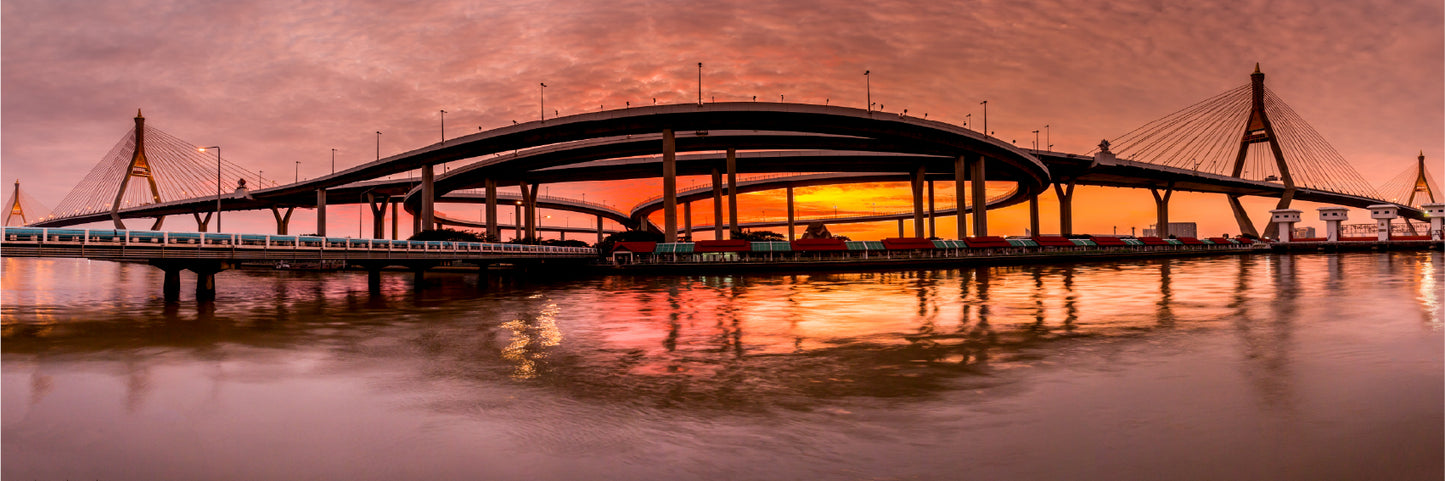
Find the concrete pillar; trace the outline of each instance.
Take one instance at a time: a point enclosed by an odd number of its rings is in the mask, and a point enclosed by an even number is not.
[[[683,202],[683,208],[684,214],[683,218],[684,230],[684,237],[690,241],[692,238],[692,227],[691,202]]]
[[[924,166],[918,166],[911,174],[910,179],[912,198],[914,230],[914,237],[924,237],[924,224],[923,187],[925,172]]]
[[[497,220],[497,185],[495,179],[489,179],[484,180],[486,200],[485,206],[486,226],[486,234],[490,239],[500,240],[500,233]]]
[[[1040,219],[1038,199],[1038,195],[1032,195],[1029,199],[1029,204],[1030,224],[1029,231],[1031,236],[1039,236],[1040,223]]]
[[[1293,239],[1294,224],[1300,222],[1302,211],[1295,209],[1276,209],[1271,211],[1271,222],[1275,224],[1278,232],[1279,242],[1290,243]]]
[[[1317,209],[1319,212],[1320,219],[1326,223],[1325,232],[1327,242],[1338,242],[1340,235],[1340,227],[1342,222],[1348,219],[1348,209],[1344,207],[1322,207]]]
[[[1371,217],[1377,221],[1378,235],[1377,240],[1382,242],[1390,240],[1392,221],[1398,217],[1398,206],[1391,204],[1381,204],[1377,205],[1372,205],[1367,208],[1371,213]]]
[[[164,300],[167,302],[175,302],[179,300],[180,282],[180,268],[164,268],[163,293]]]
[[[192,213],[197,225],[198,232],[207,232],[209,222],[215,212],[207,212],[203,218],[198,211]],[[284,232],[278,232],[278,236],[284,234]],[[279,214],[278,216],[278,230],[279,228]],[[275,210],[273,206],[273,214]]]
[[[368,291],[373,294],[381,292],[381,269],[379,266],[367,267],[368,281]]]
[[[1156,226],[1155,233],[1157,237],[1166,238],[1170,235],[1169,228],[1168,201],[1172,195],[1173,184],[1171,181],[1165,189],[1162,197],[1157,188],[1151,187],[1150,191],[1156,203]]]
[[[421,224],[421,216],[418,214],[411,214],[412,222],[412,234],[414,235],[422,231]]]
[[[1445,220],[1445,203],[1437,203],[1434,202],[1422,204],[1422,208],[1425,212],[1429,220],[1431,241],[1440,241],[1445,238],[1445,233],[1442,233],[1442,220]]]
[[[402,199],[393,199],[391,202],[391,240],[397,240],[399,235],[398,231],[399,225],[399,205]]]
[[[434,169],[432,165],[424,165],[421,169],[421,207],[420,211],[422,228],[426,230],[435,230],[434,204],[435,200],[434,183]]]
[[[722,193],[721,178],[721,173],[715,166],[711,171],[711,175],[713,195],[713,211],[714,239],[720,240],[723,239]]]
[[[326,236],[326,194],[325,189],[317,189],[317,195],[316,208],[317,212],[316,217],[317,226],[316,230],[316,234],[323,237]]]
[[[380,202],[376,201],[378,196],[373,193],[366,193],[365,199],[373,214],[373,239],[381,239],[385,238],[385,223],[386,205],[389,201],[388,196],[381,196]]]
[[[677,242],[676,182],[675,135],[671,129],[663,129],[663,194],[665,241],[669,243]]]
[[[988,236],[987,221],[987,207],[986,188],[985,159],[981,156],[975,156],[970,163],[970,176],[972,196],[972,202],[974,206],[973,215],[973,231],[975,236]]]
[[[795,219],[794,188],[790,186],[786,187],[787,219],[787,239],[791,241],[796,239],[795,232]]]
[[[904,219],[901,218],[897,220],[898,228],[898,237],[901,238],[905,236],[904,223]]]
[[[1059,202],[1060,226],[1060,233],[1064,236],[1072,235],[1072,211],[1071,204],[1073,192],[1075,184],[1073,179],[1069,179],[1064,184],[1054,183],[1053,187]]]
[[[936,211],[934,182],[928,179],[927,184],[928,210],[927,212],[928,226],[928,237],[937,237],[936,232]]]
[[[730,235],[735,236],[739,233],[738,228],[737,203],[736,155],[736,149],[726,149],[726,165],[728,188],[728,208],[729,214],[728,218]]]
[[[534,183],[523,187],[524,194],[523,198],[524,202],[523,206],[525,215],[525,228],[524,232],[525,238],[535,241],[540,239],[538,232],[539,211],[537,207],[537,193],[541,184]]]
[[[603,217],[600,215],[596,215],[596,227],[597,225],[596,234],[597,239],[596,243],[600,244],[604,240],[603,223]]]
[[[196,270],[197,277],[196,292],[196,299],[198,302],[205,301],[214,301],[216,296],[215,279],[215,271],[203,269],[201,270]]]
[[[966,160],[964,156],[960,156],[954,159],[954,181],[956,205],[957,238],[960,239],[967,237],[967,228],[966,197],[965,193],[967,166]]]

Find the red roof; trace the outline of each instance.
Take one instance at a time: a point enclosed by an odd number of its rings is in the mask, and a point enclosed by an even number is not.
[[[1067,238],[1060,236],[1036,236],[1032,238],[1039,246],[1052,247],[1073,247],[1076,245]]]
[[[840,238],[827,238],[825,239],[800,239],[791,242],[791,247],[793,251],[811,252],[822,251],[844,251],[848,249],[844,240]]]
[[[657,242],[643,241],[629,241],[627,242],[619,242],[614,245],[612,252],[623,250],[635,253],[651,253],[655,251]]]
[[[1171,245],[1171,244],[1159,237],[1149,236],[1145,236],[1136,238],[1147,246],[1162,246]]]
[[[694,247],[694,252],[700,253],[715,252],[751,252],[751,242],[741,239],[729,239],[727,240],[706,240],[696,241]]]
[[[1179,241],[1185,245],[1203,245],[1204,243],[1197,238],[1193,237],[1178,237],[1175,239]]]
[[[935,245],[929,239],[918,237],[905,237],[901,238],[886,238],[881,241],[886,250],[916,250],[925,249],[930,250],[935,249]]]
[[[1391,236],[1389,240],[1408,241],[1431,240],[1431,236],[1414,235],[1416,236]]]
[[[1373,236],[1371,237],[1339,237],[1338,241],[1355,242],[1373,242],[1378,240],[1378,238]]]
[[[1090,236],[1097,246],[1103,246],[1128,246],[1121,238],[1112,236]]]
[[[1303,237],[1291,239],[1292,242],[1323,242],[1327,240],[1326,238],[1310,237]]]
[[[1014,247],[1003,238],[996,236],[979,236],[977,237],[967,237],[963,240],[968,247],[973,248],[1003,248]]]
[[[1231,243],[1228,238],[1220,237],[1211,237],[1207,239],[1216,244],[1227,244]]]

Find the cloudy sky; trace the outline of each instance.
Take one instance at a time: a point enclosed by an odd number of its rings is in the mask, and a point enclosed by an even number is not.
[[[333,147],[343,168],[373,159],[378,129],[383,157],[437,141],[440,108],[447,110],[447,134],[457,136],[536,117],[538,82],[547,82],[547,107],[564,115],[632,103],[689,101],[695,94],[696,62],[705,63],[705,96],[724,100],[768,99],[864,106],[864,70],[872,70],[872,96],[886,108],[959,124],[988,100],[990,128],[1001,138],[1028,145],[1034,130],[1048,124],[1055,150],[1082,152],[1171,112],[1244,83],[1259,61],[1271,86],[1374,185],[1382,184],[1413,164],[1418,151],[1441,173],[1445,108],[1445,18],[1440,1],[1316,1],[1068,2],[1052,0],[819,2],[798,0],[733,2],[619,1],[490,2],[472,1],[141,1],[2,0],[0,14],[0,136],[0,168],[7,186],[18,177],[30,195],[53,207],[131,128],[135,109],[143,108],[149,124],[196,145],[223,145],[228,159],[287,178],[299,160],[302,178],[327,173]],[[1114,227],[1152,224],[1152,203],[1147,190],[1083,189],[1076,200],[1076,230],[1103,233]],[[907,191],[903,185],[873,185],[844,198],[839,188],[820,188],[800,194],[803,210],[905,207]],[[1221,196],[1177,195],[1172,219],[1199,222],[1203,233],[1236,232]],[[656,193],[658,182],[640,181],[610,185],[553,185],[551,195],[581,195],[625,208]],[[992,217],[995,231],[1021,234],[1027,210],[1012,208]],[[236,214],[236,221],[259,233],[273,229],[269,213]],[[335,207],[339,232],[354,231],[355,207]],[[856,237],[891,235],[892,225],[841,228]],[[744,205],[780,212],[778,200],[759,193]],[[1045,231],[1051,231],[1054,198],[1044,196]],[[1273,201],[1253,202],[1258,221]],[[709,222],[710,207],[699,205],[697,223]],[[314,222],[301,211],[293,222]]]

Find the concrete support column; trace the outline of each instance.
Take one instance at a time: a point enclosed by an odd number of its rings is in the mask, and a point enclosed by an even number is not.
[[[1150,191],[1156,203],[1156,223],[1155,236],[1162,238],[1167,238],[1170,234],[1169,226],[1168,203],[1172,193],[1173,184],[1171,181],[1165,189],[1162,197],[1157,188],[1151,187]]]
[[[215,276],[216,272],[208,269],[201,269],[195,271],[197,275],[196,294],[196,299],[198,302],[213,301],[216,297]]]
[[[389,197],[381,195],[378,203],[378,196],[374,193],[368,192],[365,196],[366,203],[370,208],[373,214],[373,239],[385,239],[385,224],[386,206],[389,201]]]
[[[373,294],[381,292],[381,268],[378,266],[367,267],[368,281],[368,291]]]
[[[1422,208],[1426,213],[1429,219],[1431,241],[1440,241],[1445,238],[1445,233],[1442,233],[1442,220],[1445,220],[1445,203],[1437,203],[1434,202],[1422,204]]]
[[[1029,231],[1031,236],[1039,236],[1040,224],[1040,219],[1038,197],[1036,194],[1029,197],[1029,204],[1030,224]]]
[[[1072,235],[1072,197],[1075,184],[1073,179],[1068,179],[1064,184],[1054,183],[1053,187],[1059,202],[1060,228],[1061,235],[1065,236]]]
[[[198,212],[193,212],[193,216],[195,219],[197,226],[199,232],[207,232],[209,222],[215,212],[207,212],[203,218]],[[278,231],[278,235],[283,235],[284,231]],[[275,213],[275,209],[273,208],[273,213]]]
[[[484,180],[486,200],[485,206],[486,228],[486,235],[491,239],[500,240],[500,233],[497,220],[497,187],[495,179],[489,179]]]
[[[277,235],[288,235],[289,227],[289,221],[294,211],[294,207],[286,207],[284,216],[277,207],[271,205],[270,210],[276,222],[277,227],[276,229]]]
[[[1371,213],[1371,217],[1377,221],[1378,231],[1378,236],[1377,240],[1382,242],[1390,240],[1391,234],[1391,227],[1392,221],[1398,217],[1398,206],[1391,204],[1380,204],[1378,205],[1372,205],[1368,207]]]
[[[424,165],[421,169],[421,206],[420,211],[422,228],[426,230],[435,230],[435,225],[434,204],[435,200],[434,183],[434,170],[432,165]]]
[[[928,235],[930,238],[937,237],[936,232],[936,211],[934,182],[928,179],[927,184],[928,210],[927,212],[928,226]]]
[[[326,193],[325,189],[317,189],[316,212],[316,221],[317,223],[316,234],[323,237],[326,236]]]
[[[391,240],[397,240],[399,235],[398,233],[399,219],[399,205],[401,201],[400,199],[395,199],[391,201]]]
[[[918,166],[911,174],[910,179],[912,198],[913,213],[914,237],[924,237],[924,222],[923,189],[925,170],[923,166]]]
[[[540,185],[535,183],[530,184],[522,183],[523,199],[523,206],[525,217],[525,228],[524,232],[525,238],[535,241],[539,239],[537,227],[538,215],[538,210],[536,206],[537,194]]]
[[[726,165],[728,189],[728,209],[729,213],[728,218],[730,236],[737,236],[739,233],[738,227],[737,204],[736,154],[736,149],[726,149]]]
[[[596,243],[600,244],[604,240],[603,223],[603,217],[600,215],[596,215],[596,227],[597,225],[596,234]]]
[[[970,164],[970,175],[973,210],[973,232],[975,236],[988,236],[987,221],[987,206],[986,189],[985,158],[976,155]]]
[[[412,222],[412,234],[414,235],[422,231],[421,225],[421,216],[418,214],[411,214]]]
[[[712,168],[711,174],[713,197],[713,211],[714,239],[719,240],[723,239],[722,192],[720,171],[716,168]]]
[[[901,218],[897,220],[898,230],[898,237],[902,238],[905,236],[904,223],[904,219]]]
[[[795,213],[794,192],[794,188],[790,186],[786,188],[787,218],[787,239],[791,241],[796,239],[795,230]]]
[[[163,286],[163,297],[166,302],[175,302],[179,300],[180,282],[180,273],[181,269],[177,268],[163,268],[164,275]]]
[[[1241,203],[1239,201],[1239,195],[1227,195],[1227,199],[1240,229],[1241,235],[1246,235],[1258,237],[1258,232],[1253,225]]]
[[[957,238],[960,239],[967,237],[967,230],[966,197],[965,193],[967,166],[966,160],[964,156],[960,156],[954,159],[954,181],[956,205]]]
[[[1277,226],[1278,236],[1280,242],[1288,243],[1293,240],[1294,225],[1301,220],[1302,211],[1294,209],[1276,209],[1271,211],[1271,222]]]
[[[663,194],[665,242],[671,243],[677,242],[676,181],[676,149],[674,132],[670,129],[663,129]]]
[[[1326,241],[1331,242],[1338,242],[1340,235],[1340,228],[1341,222],[1348,219],[1348,209],[1343,207],[1322,207],[1317,209],[1319,212],[1320,219],[1326,223],[1325,232]]]
[[[687,240],[692,241],[692,225],[691,202],[684,202],[683,207],[684,217],[683,215],[684,236]]]

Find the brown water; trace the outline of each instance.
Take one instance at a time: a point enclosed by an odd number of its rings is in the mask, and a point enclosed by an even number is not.
[[[413,291],[409,274],[388,275],[382,295],[367,294],[365,274],[229,271],[218,275],[219,299],[213,306],[160,301],[161,272],[149,266],[67,260],[3,259],[3,272],[3,390],[3,479],[1440,479],[1445,469],[1445,377],[1442,311],[1445,262],[1439,252],[1271,255],[984,269],[783,276],[607,277],[479,288],[476,274],[435,274],[428,289]]]

